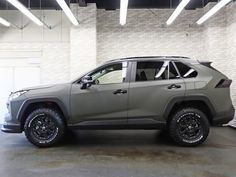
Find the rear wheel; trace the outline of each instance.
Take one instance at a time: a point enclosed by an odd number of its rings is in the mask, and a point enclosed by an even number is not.
[[[27,117],[24,128],[24,131],[27,138],[31,143],[39,147],[49,147],[54,145],[60,141],[64,134],[65,129],[65,125],[63,121],[62,116],[56,111],[51,109],[45,108],[40,108],[35,110]]]
[[[209,123],[207,118],[205,114],[201,111],[197,109],[193,108],[183,108],[176,112],[172,117],[169,123],[169,133],[173,140],[177,143],[184,146],[195,146],[200,144],[204,142],[206,139],[209,133]]]

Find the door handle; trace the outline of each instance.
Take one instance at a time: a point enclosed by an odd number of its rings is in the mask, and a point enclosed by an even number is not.
[[[126,94],[127,92],[127,90],[119,89],[115,91],[112,93],[116,95],[117,94]]]
[[[167,87],[169,89],[177,89],[181,88],[181,85],[173,84]]]

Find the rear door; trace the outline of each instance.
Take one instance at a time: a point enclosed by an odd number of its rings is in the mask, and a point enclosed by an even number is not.
[[[138,61],[132,63],[132,74],[129,89],[128,119],[130,124],[137,123],[155,123],[163,121],[163,114],[168,102],[175,97],[184,97],[185,93],[185,84],[183,80],[180,76],[173,62],[165,60],[156,61]]]

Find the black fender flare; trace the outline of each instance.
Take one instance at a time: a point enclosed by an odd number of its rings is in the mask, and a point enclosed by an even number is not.
[[[185,96],[173,97],[166,105],[163,113],[165,121],[166,120],[167,120],[169,115],[170,115],[171,112],[173,107],[174,107],[176,103],[182,102],[195,101],[203,101],[208,107],[211,112],[211,113],[214,117],[216,114],[216,112],[213,105],[209,99],[208,100],[207,96],[203,95],[192,95],[188,96]]]
[[[53,102],[57,104],[61,110],[63,114],[64,115],[66,120],[68,120],[70,116],[69,115],[69,111],[67,110],[65,105],[64,104],[59,98],[55,97],[51,97],[47,98],[36,98],[28,99],[25,101],[24,101],[17,114],[16,118],[20,123],[22,119],[25,112],[29,105],[36,103],[49,102]]]

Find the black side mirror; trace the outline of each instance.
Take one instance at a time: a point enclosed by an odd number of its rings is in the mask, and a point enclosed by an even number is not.
[[[86,89],[92,85],[93,81],[91,76],[84,76],[81,81],[81,85],[82,83],[81,88],[82,89]]]

